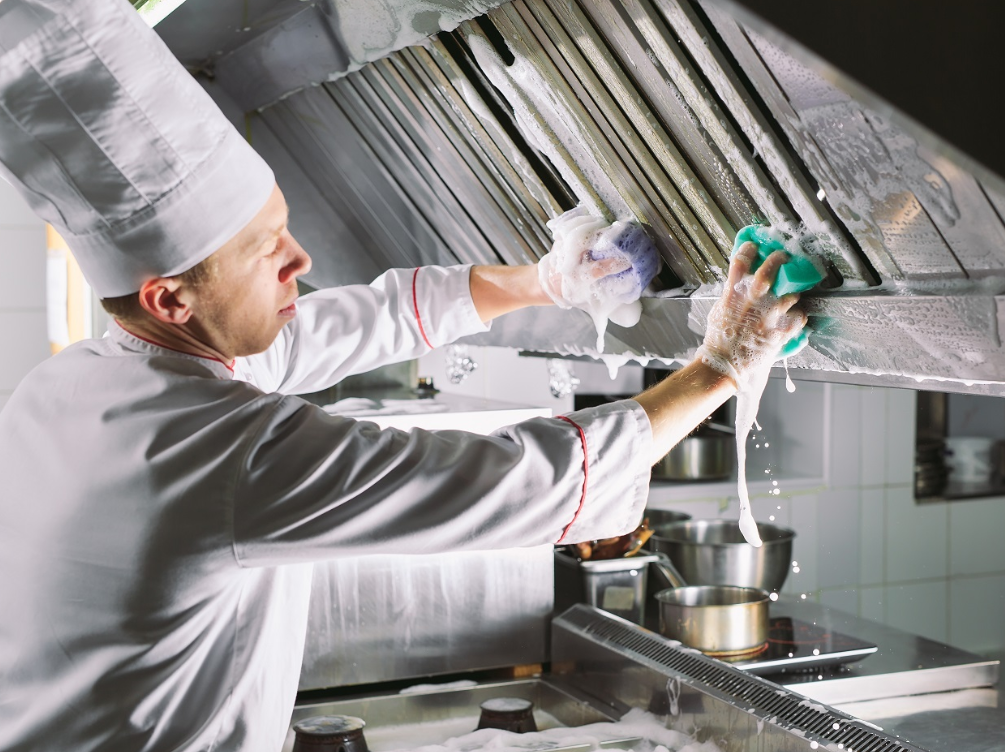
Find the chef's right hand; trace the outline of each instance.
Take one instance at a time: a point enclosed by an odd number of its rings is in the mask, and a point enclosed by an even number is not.
[[[745,387],[751,374],[771,366],[786,343],[800,332],[806,322],[806,314],[796,306],[799,296],[792,294],[778,298],[770,291],[778,270],[789,257],[782,251],[773,252],[752,275],[749,270],[757,255],[757,245],[749,242],[743,245],[733,257],[723,293],[709,314],[703,343],[696,353],[706,364],[731,378],[740,390]]]

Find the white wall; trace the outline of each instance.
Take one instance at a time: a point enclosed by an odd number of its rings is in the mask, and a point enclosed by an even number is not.
[[[46,272],[46,244],[44,223],[34,215],[13,188],[0,178],[0,410],[6,402],[21,378],[33,367],[49,356],[46,314],[45,278]]]

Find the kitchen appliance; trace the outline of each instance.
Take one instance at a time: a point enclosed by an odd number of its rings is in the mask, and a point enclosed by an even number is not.
[[[755,588],[772,592],[779,592],[792,566],[792,546],[796,533],[791,529],[767,523],[756,523],[763,546],[755,547],[746,543],[734,519],[712,519],[708,520],[688,520],[668,525],[650,539],[649,544],[654,551],[666,554],[685,580],[693,585],[728,585]]]
[[[584,603],[604,610],[638,624],[645,624],[649,570],[650,564],[658,560],[657,554],[644,553],[628,557],[594,560],[579,560],[565,549],[555,549],[555,612],[560,613],[575,603]]]
[[[789,616],[777,616],[770,619],[768,623],[766,649],[756,655],[720,656],[721,659],[748,672],[763,676],[777,676],[783,674],[803,674],[814,671],[814,678],[820,669],[827,667],[843,667],[865,658],[878,650],[878,646],[868,641]]]
[[[854,79],[840,68],[859,62],[849,49],[828,48],[828,61],[811,50],[833,38],[861,39],[860,27],[881,33],[883,50],[917,62],[964,66],[974,57],[969,33],[941,34],[947,22],[978,12],[959,6],[938,15],[910,14],[915,25],[928,19],[940,42],[920,60],[908,25],[843,5],[827,22],[845,35],[802,35],[797,42],[776,27],[790,16],[728,0],[523,0],[458,4],[314,0],[188,0],[155,27],[176,55],[195,72],[273,166],[292,206],[291,226],[315,258],[308,282],[316,286],[368,281],[388,267],[422,263],[522,263],[539,258],[551,246],[546,221],[578,203],[605,217],[633,218],[647,226],[666,264],[639,326],[609,328],[604,351],[639,359],[683,360],[697,345],[736,231],[755,221],[796,233],[824,260],[828,277],[806,301],[813,331],[809,347],[789,361],[797,378],[916,387],[921,378],[933,389],[1002,394],[1005,353],[997,333],[1005,298],[1005,181],[982,161],[999,139],[974,140],[966,154],[874,93],[904,94],[903,76],[884,81],[884,66],[857,66]],[[596,352],[594,326],[583,313],[541,307],[508,316],[471,342],[577,356]],[[956,102],[972,108],[989,98],[982,96]],[[987,79],[978,66],[962,81]],[[975,27],[989,26],[985,7]]]
[[[362,718],[366,723],[368,745],[375,752],[397,749],[442,749],[450,738],[451,749],[482,749],[491,744],[476,732],[482,703],[493,698],[521,698],[532,703],[537,727],[549,737],[538,747],[533,733],[520,736],[521,749],[579,750],[590,748],[574,731],[589,724],[588,737],[607,749],[633,749],[671,728],[700,741],[714,741],[722,751],[760,750],[801,751],[814,744],[827,748],[868,749],[877,752],[913,752],[919,748],[839,711],[816,703],[753,674],[690,650],[632,623],[590,606],[578,605],[558,616],[552,624],[554,671],[529,679],[423,687],[417,692],[377,692],[357,697],[314,700],[302,703],[294,710],[294,723],[307,716],[346,715]],[[283,752],[291,752],[292,731]],[[678,746],[686,738],[677,735]]]

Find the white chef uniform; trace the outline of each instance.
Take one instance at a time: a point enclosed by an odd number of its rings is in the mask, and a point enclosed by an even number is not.
[[[266,353],[229,364],[169,350],[113,326],[109,337],[73,345],[29,373],[0,413],[0,750],[158,750],[279,750],[289,720],[303,650],[312,560],[380,552],[414,553],[572,541],[626,533],[640,520],[647,492],[651,434],[646,413],[630,401],[554,419],[535,419],[485,437],[450,431],[405,433],[333,416],[291,395],[323,389],[348,375],[417,356],[484,327],[473,309],[467,268],[390,271],[373,285],[318,292],[300,301],[298,315]],[[102,298],[134,293],[144,279],[188,270],[230,238],[262,207],[275,185],[270,172],[124,0],[3,0],[0,4],[0,169],[39,214],[59,228]]]
[[[312,560],[380,552],[415,553],[574,541],[625,533],[640,519],[647,494],[651,431],[645,412],[632,400],[555,418],[528,420],[487,437],[453,431],[381,431],[373,424],[331,416],[299,398],[261,390],[311,391],[347,375],[429,351],[424,339],[439,344],[484,329],[469,299],[467,268],[417,270],[391,270],[372,285],[325,290],[303,298],[297,319],[265,354],[228,364],[162,349],[113,326],[109,337],[72,346],[35,369],[16,390],[0,418],[0,750],[279,750],[288,726],[303,650]]]

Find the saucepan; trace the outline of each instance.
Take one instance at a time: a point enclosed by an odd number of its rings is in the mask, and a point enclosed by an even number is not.
[[[767,646],[769,592],[756,588],[722,585],[689,586],[665,554],[657,554],[660,560],[653,563],[657,574],[671,586],[656,593],[655,598],[659,607],[659,627],[661,634],[712,656],[727,657],[758,653]]]

